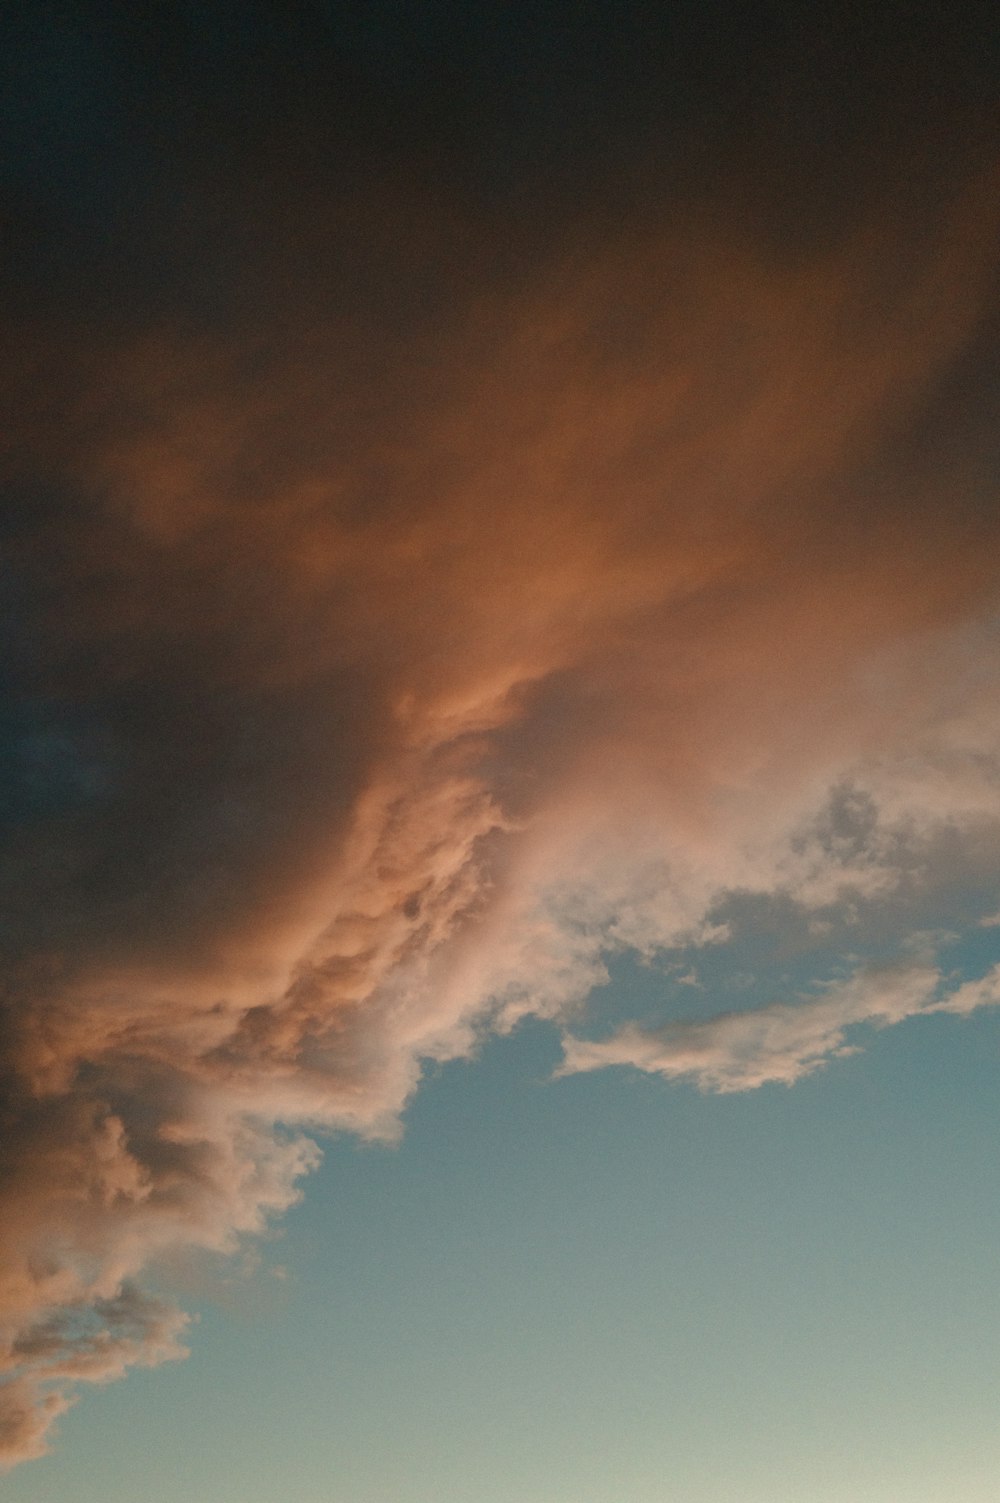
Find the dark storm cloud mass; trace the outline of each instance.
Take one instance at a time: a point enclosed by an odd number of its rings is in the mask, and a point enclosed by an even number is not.
[[[995,914],[997,845],[996,144],[986,123],[997,52],[988,12],[938,30],[893,7],[803,21],[796,7],[677,6],[653,20],[612,7],[316,6],[65,7],[21,7],[6,52],[8,431],[3,529],[3,1040],[2,1450],[11,1462],[36,1454],[77,1386],[180,1354],[184,1320],[153,1288],[185,1254],[230,1252],[291,1202],[318,1153],[307,1133],[344,1128],[391,1138],[425,1059],[459,1057],[532,1011],[568,1029],[564,1073],[620,1062],[727,1091],[797,1078],[856,1047],[853,1029],[996,1003],[995,972],[954,984],[926,918],[941,903],[953,926]],[[899,952],[761,1006],[586,1038],[585,998],[622,951],[660,963],[722,947],[754,902],[791,915],[809,935],[892,933]]]

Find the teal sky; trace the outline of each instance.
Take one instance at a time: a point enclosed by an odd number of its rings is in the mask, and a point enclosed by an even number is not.
[[[283,1281],[261,1272],[203,1306],[190,1359],[96,1392],[61,1422],[57,1453],[9,1477],[5,1496],[18,1503],[72,1496],[81,1503],[176,1503],[193,1498],[222,1503],[466,1503],[600,1503],[624,1495],[638,1503],[810,1500],[932,1503],[992,1501],[1000,1468],[994,1413],[1000,1370],[1000,1315],[994,1290],[1000,1221],[1000,1172],[995,1151],[1000,1017],[915,1019],[872,1039],[866,1051],[798,1084],[720,1098],[617,1071],[546,1083],[557,1056],[549,1029],[533,1024],[428,1080],[408,1113],[405,1140],[391,1150],[338,1141],[263,1262],[288,1269]]]

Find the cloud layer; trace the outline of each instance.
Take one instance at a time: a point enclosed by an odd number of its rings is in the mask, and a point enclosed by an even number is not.
[[[494,219],[390,178],[340,189],[333,208],[300,182],[269,223],[212,201],[241,247],[234,285],[219,293],[206,270],[154,317],[23,319],[6,535],[9,561],[4,902],[0,1452],[9,1463],[36,1455],[78,1386],[181,1355],[185,1321],[164,1292],[179,1261],[201,1251],[227,1255],[293,1202],[325,1131],[392,1138],[426,1061],[462,1057],[530,1013],[566,1030],[566,1074],[621,1062],[725,1092],[796,1079],[855,1046],[855,1026],[996,1003],[996,973],[957,985],[930,958],[873,962],[772,1005],[691,1016],[587,1040],[587,999],[621,953],[661,965],[729,942],[728,902],[784,901],[818,937],[844,925],[901,953],[939,901],[970,924],[996,908],[1000,512],[987,478],[996,438],[978,397],[995,303],[996,178],[977,161],[922,192],[866,194],[840,226],[780,247],[720,198],[649,205],[629,221],[568,209],[545,236],[510,225],[511,256],[498,260]]]

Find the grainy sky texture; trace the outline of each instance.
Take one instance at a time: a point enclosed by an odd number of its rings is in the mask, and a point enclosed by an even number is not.
[[[580,1164],[601,1161],[581,1076],[598,1072],[639,1125],[651,1098],[697,1088],[706,1125],[727,1096],[804,1090],[820,1071],[835,1120],[877,1037],[937,1041],[982,1022],[1000,1002],[1000,508],[997,487],[997,28],[986,6],[930,23],[903,7],[663,6],[296,5],[89,6],[18,6],[4,40],[5,424],[3,536],[3,1031],[0,1453],[9,1465],[58,1449],[59,1417],[87,1388],[198,1349],[187,1314],[222,1268],[253,1270],[329,1143],[396,1142],[396,1163],[432,1163],[434,1133],[405,1159],[408,1108],[459,1060],[489,1119],[491,1053],[545,1039],[529,1063],[578,1135]],[[341,1483],[337,1498],[434,1496],[433,1473]],[[492,1461],[478,1497],[563,1498]],[[486,1132],[470,1141],[470,1181],[499,1174]],[[698,1136],[674,1216],[697,1218]],[[182,1392],[187,1366],[145,1379],[147,1394]],[[794,1111],[760,1140],[765,1158],[797,1130]],[[768,1482],[769,1498],[823,1496],[785,1478]],[[625,1204],[656,1199],[637,1166]],[[352,1299],[346,1250],[329,1297]],[[626,1491],[640,1503],[666,1496],[636,1477]]]

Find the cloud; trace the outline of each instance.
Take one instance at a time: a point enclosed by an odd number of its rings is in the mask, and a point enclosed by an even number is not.
[[[464,1057],[529,1013],[574,1028],[614,956],[724,948],[732,896],[779,898],[837,931],[884,909],[904,939],[918,903],[994,873],[998,848],[996,508],[982,478],[993,424],[969,399],[990,317],[995,183],[972,168],[928,209],[897,195],[817,243],[784,248],[715,209],[654,205],[624,228],[584,208],[538,240],[510,225],[525,260],[496,264],[496,223],[393,181],[353,186],[330,206],[303,189],[275,201],[279,227],[235,218],[236,266],[224,297],[203,266],[175,306],[119,322],[41,319],[17,330],[23,357],[9,472],[5,776],[2,1144],[3,1246],[0,1252],[0,1442],[10,1463],[37,1454],[79,1385],[181,1355],[184,1320],[163,1292],[173,1267],[198,1251],[228,1256],[294,1202],[326,1132],[393,1138],[427,1060]],[[911,961],[764,1009],[568,1042],[566,1071],[625,1061],[724,1091],[799,1077],[847,1047],[850,1027],[985,1005],[993,981],[937,999],[936,968]]]
[[[890,970],[860,972],[845,982],[829,986],[820,996],[743,1011],[723,1013],[703,1020],[673,1022],[655,1030],[628,1024],[606,1039],[595,1042],[567,1036],[564,1042],[564,1060],[557,1073],[563,1076],[615,1065],[626,1065],[670,1079],[688,1079],[705,1092],[727,1093],[750,1090],[774,1082],[790,1085],[821,1068],[830,1060],[858,1052],[858,1045],[845,1042],[853,1025],[868,1024],[883,1028],[924,1013],[964,1014],[1000,1002],[1000,966],[981,979],[964,983],[944,1000],[932,1002],[943,980],[940,971],[929,966],[900,966]]]
[[[941,1001],[931,1010],[936,1012],[966,1015],[982,1007],[992,1006],[1000,1004],[1000,965],[996,965],[982,977],[964,982],[953,992]]]

